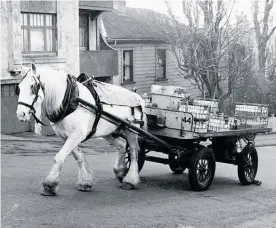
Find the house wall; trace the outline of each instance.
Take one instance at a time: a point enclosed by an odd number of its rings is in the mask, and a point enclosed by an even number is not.
[[[17,98],[12,91],[7,91],[8,89],[12,90],[14,83],[18,83],[21,79],[21,75],[12,76],[9,71],[19,71],[21,64],[29,67],[31,62],[35,62],[38,66],[47,66],[56,69],[63,69],[73,74],[78,75],[80,71],[79,58],[79,6],[78,0],[66,1],[61,1],[51,0],[51,4],[47,1],[38,3],[42,4],[38,11],[41,12],[41,8],[50,7],[49,11],[54,10],[56,11],[57,19],[57,53],[49,55],[22,55],[22,49],[21,14],[22,10],[26,12],[37,7],[37,1],[23,1],[8,0],[4,1],[1,1],[1,34],[0,38],[1,44],[1,90],[6,90],[6,93],[1,98],[1,133],[14,133],[28,130],[31,128],[28,124],[18,122],[15,113],[17,102]]]
[[[115,45],[111,45],[118,50],[118,75],[113,77],[113,84],[120,85],[130,90],[134,87],[136,87],[139,94],[147,93],[150,92],[151,85],[155,84],[160,85],[172,85],[184,87],[193,97],[200,96],[200,93],[195,85],[192,85],[188,79],[184,79],[183,76],[179,75],[179,70],[177,66],[177,62],[173,52],[169,50],[169,45],[163,44],[119,44]],[[122,57],[123,50],[129,50],[133,50],[133,75],[135,83],[131,84],[122,84],[122,79],[123,55]],[[160,81],[156,80],[156,49],[166,49],[166,80]]]

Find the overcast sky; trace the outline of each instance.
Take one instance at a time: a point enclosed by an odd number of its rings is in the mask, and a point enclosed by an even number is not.
[[[126,0],[127,4],[128,7],[139,8],[143,8],[152,9],[158,12],[166,14],[167,12],[167,8],[164,0]],[[234,12],[235,11],[239,13],[244,12],[244,14],[248,15],[248,19],[251,20],[252,18],[251,5],[251,1],[253,0],[236,0],[235,8]],[[182,21],[184,21],[184,17],[182,11],[182,0],[168,0],[169,3],[176,16]],[[276,3],[274,3],[273,12],[275,15],[276,18]],[[265,1],[264,0],[260,0],[260,8],[263,4],[261,3]],[[260,12],[264,11],[261,7]]]

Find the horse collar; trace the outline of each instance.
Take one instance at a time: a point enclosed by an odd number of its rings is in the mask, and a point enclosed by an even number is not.
[[[79,95],[79,92],[75,77],[69,74],[67,76],[67,86],[64,97],[62,103],[59,108],[51,113],[46,111],[46,115],[49,120],[53,123],[59,122],[60,121],[67,116],[76,110],[78,106],[78,101],[77,103],[76,99]]]

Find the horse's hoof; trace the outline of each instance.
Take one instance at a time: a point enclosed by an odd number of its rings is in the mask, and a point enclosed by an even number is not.
[[[57,195],[56,192],[52,191],[49,191],[45,189],[43,189],[41,193],[40,194],[40,195],[45,196],[56,196]]]
[[[113,170],[117,179],[122,183],[123,180],[127,173],[127,169],[125,168],[121,169],[115,169]]]
[[[58,185],[58,182],[50,182],[44,181],[42,182],[43,188],[43,192],[42,190],[41,195],[48,196],[54,196],[58,195],[56,193]]]
[[[117,179],[121,182],[119,183],[123,183],[123,178],[125,177],[117,176]]]
[[[79,183],[78,182],[77,187],[79,191],[88,192],[92,191],[92,183],[86,182],[84,183]]]
[[[137,188],[133,185],[129,183],[123,183],[121,186],[122,189],[127,190],[133,190]]]

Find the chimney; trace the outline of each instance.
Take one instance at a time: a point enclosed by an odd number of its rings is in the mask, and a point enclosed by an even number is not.
[[[113,7],[115,10],[116,11],[121,13],[125,13],[126,11],[126,0],[114,0]]]

